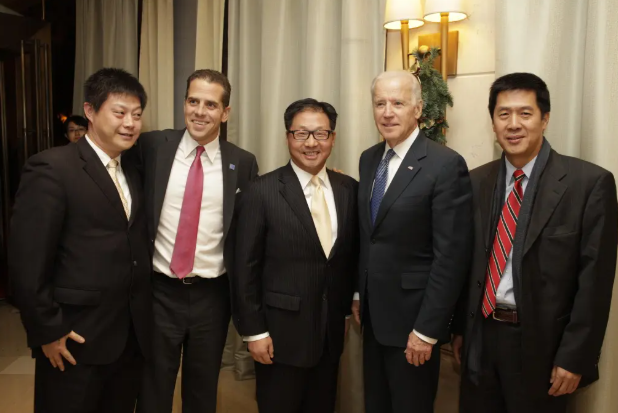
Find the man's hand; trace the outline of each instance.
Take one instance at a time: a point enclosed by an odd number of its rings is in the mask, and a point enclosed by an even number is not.
[[[351,310],[355,320],[360,326],[360,300],[354,300],[352,303]]]
[[[425,342],[420,339],[414,332],[411,332],[408,340],[407,347],[405,351],[407,361],[411,364],[413,364],[417,367],[424,364],[425,362],[430,360],[432,351],[433,345]]]
[[[69,338],[81,344],[85,343],[85,339],[73,331],[72,330],[69,334],[53,342],[42,346],[42,350],[54,368],[58,367],[61,371],[65,371],[63,360],[63,358],[73,365],[76,365],[76,361],[66,347],[66,340]]]
[[[451,344],[455,359],[457,363],[457,364],[461,365],[461,354],[463,343],[463,336],[461,335],[454,335]]]
[[[569,372],[566,370],[557,366],[554,366],[552,372],[550,382],[553,384],[548,393],[551,396],[560,396],[573,393],[577,388],[581,379],[582,375]]]
[[[254,341],[248,343],[248,349],[252,356],[255,361],[264,364],[273,364],[272,360],[271,360],[274,356],[274,350],[273,343],[271,337],[267,337],[262,339]]]

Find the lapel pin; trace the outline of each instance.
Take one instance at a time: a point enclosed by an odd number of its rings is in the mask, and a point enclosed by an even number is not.
[[[413,166],[408,166],[409,171],[410,170],[413,170]]]
[[[235,170],[235,165],[234,164],[230,164],[229,167],[229,169],[234,170]]]

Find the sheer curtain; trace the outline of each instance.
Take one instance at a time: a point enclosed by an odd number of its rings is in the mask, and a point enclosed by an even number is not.
[[[91,74],[104,67],[115,67],[124,69],[137,76],[138,60],[138,40],[137,22],[138,0],[76,0],[76,45],[73,108],[73,114],[83,114],[83,85],[85,81]]]
[[[564,154],[578,157],[600,165],[618,175],[618,145],[615,139],[615,132],[618,128],[618,38],[615,31],[618,18],[618,3],[614,0],[582,0],[574,1],[552,0],[519,0],[496,2],[496,76],[517,71],[535,72],[547,82],[551,93],[552,108],[550,126],[546,135],[554,148]],[[600,381],[577,393],[570,404],[569,411],[579,413],[609,413],[618,411],[618,360],[615,349],[618,345],[618,304],[614,299],[600,361]],[[618,283],[614,283],[614,297],[618,296]]]
[[[195,70],[207,68],[222,71],[222,65],[223,37],[225,0],[197,0],[197,20],[195,54]]]
[[[174,25],[173,0],[143,0],[142,16],[139,76],[140,81],[144,86],[150,100],[143,115],[143,131],[172,128],[174,121]]]

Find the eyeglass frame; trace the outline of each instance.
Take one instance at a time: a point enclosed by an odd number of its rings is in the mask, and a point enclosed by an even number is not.
[[[317,141],[327,141],[334,132],[333,130],[319,129],[311,131],[307,130],[287,130],[287,133],[291,133],[293,135],[293,139],[297,141],[304,141],[308,140],[310,136],[314,136],[312,137]],[[320,132],[318,131],[327,132],[328,132],[328,136],[324,139],[319,139],[315,136],[315,132]],[[296,138],[296,132],[307,132],[308,134],[307,138],[303,139],[300,139]]]

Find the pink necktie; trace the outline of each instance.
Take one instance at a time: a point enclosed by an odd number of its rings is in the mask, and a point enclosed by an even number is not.
[[[170,265],[170,269],[179,279],[183,279],[193,270],[197,237],[201,206],[204,179],[202,165],[200,157],[204,150],[204,146],[197,146],[195,158],[190,168],[186,184],[174,248]]]

